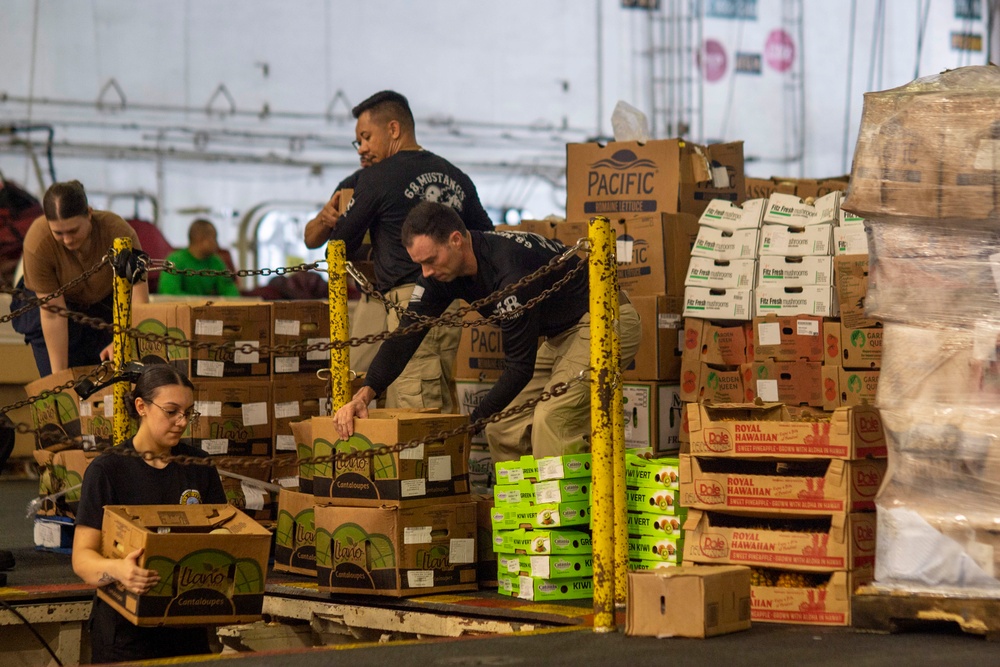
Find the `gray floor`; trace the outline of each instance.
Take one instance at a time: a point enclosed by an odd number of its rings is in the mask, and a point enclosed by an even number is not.
[[[1000,645],[946,628],[926,628],[922,631],[893,635],[864,634],[845,629],[818,629],[780,625],[757,624],[747,632],[704,640],[628,638],[621,633],[600,636],[588,631],[556,632],[529,636],[476,638],[458,641],[436,641],[344,649],[317,649],[281,654],[254,654],[239,658],[241,664],[317,666],[340,662],[349,663],[354,667],[395,667],[541,665],[575,667],[583,665],[774,665],[830,665],[860,667],[871,665],[1000,665]],[[36,481],[0,479],[0,548],[14,550],[17,567],[8,573],[10,585],[28,585],[75,582],[68,556],[37,551],[32,547],[32,524],[24,515],[27,502],[35,495]]]

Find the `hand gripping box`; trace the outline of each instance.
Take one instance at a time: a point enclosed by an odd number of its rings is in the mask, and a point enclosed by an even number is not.
[[[118,583],[98,588],[98,596],[136,626],[154,626],[250,623],[260,619],[271,539],[271,533],[231,505],[194,504],[181,505],[106,506],[103,521],[101,551],[106,558],[123,558],[139,549],[144,550],[138,561],[138,566],[159,572],[160,582],[146,593],[139,595],[128,591]]]
[[[334,498],[338,504],[372,507],[404,503],[410,505],[434,503],[446,498],[460,500],[469,493],[468,469],[469,446],[467,433],[462,433],[443,439],[432,439],[427,443],[393,453],[377,454],[371,457],[357,456],[330,463],[314,465],[313,492],[317,498]],[[314,456],[320,457],[364,451],[430,437],[466,425],[466,416],[372,409],[366,419],[355,419],[355,432],[347,441],[341,440],[332,417],[315,417],[311,419]]]
[[[315,510],[316,532],[316,560],[320,592],[349,593],[401,597],[453,591],[477,590],[477,508],[474,502],[440,503],[434,505],[415,507],[363,507],[317,506]]]
[[[628,600],[626,634],[630,636],[679,637],[703,638],[749,629],[751,624],[751,573],[748,567],[709,567],[685,565],[681,567],[630,572],[628,576]]]

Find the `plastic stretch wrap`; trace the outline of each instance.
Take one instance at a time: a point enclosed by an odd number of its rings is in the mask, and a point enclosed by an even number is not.
[[[847,197],[841,208],[865,217],[898,216],[922,219],[931,224],[940,219],[983,220],[993,217],[993,224],[1000,225],[995,212],[1000,202],[1000,77],[1000,68],[993,66],[966,67],[919,79],[899,88],[866,94]]]

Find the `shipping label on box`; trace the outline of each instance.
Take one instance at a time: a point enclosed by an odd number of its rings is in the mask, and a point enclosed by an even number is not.
[[[731,232],[741,229],[756,229],[760,227],[767,200],[762,198],[746,200],[742,206],[726,200],[711,200],[699,219],[699,224]]]
[[[160,583],[142,595],[128,591],[118,582],[98,588],[98,596],[133,624],[141,626],[251,623],[261,618],[271,534],[242,512],[228,505],[184,505],[105,506],[100,552],[107,558],[123,558],[137,549],[144,550],[138,561],[139,567],[157,571]]]
[[[316,576],[314,495],[282,489],[279,494],[277,526],[275,532],[274,559],[274,570],[283,571],[310,576]]]
[[[698,567],[685,564],[681,567],[636,571],[628,574],[628,608],[625,635],[635,636],[704,638],[749,629],[751,622],[751,569],[744,567]],[[663,600],[685,600],[684,604],[663,604]]]
[[[756,279],[756,261],[751,259],[737,260],[716,260],[703,257],[692,257],[685,282],[685,286],[699,286],[724,289],[733,288],[754,288]]]
[[[847,461],[837,459],[802,461],[750,461],[733,459],[717,459],[682,455],[680,461],[682,476],[680,499],[682,506],[694,509],[733,511],[779,512],[783,514],[809,515],[867,511],[875,510],[874,500],[886,473],[887,460],[883,459],[870,459]]]
[[[768,224],[776,224],[794,227],[803,227],[820,224],[828,224],[835,225],[839,222],[841,191],[833,191],[815,200],[813,204],[804,203],[798,196],[777,193],[773,194],[768,198],[766,208],[763,215],[763,223]]]
[[[692,404],[687,412],[689,434],[688,451],[693,454],[709,456],[860,459],[868,457],[885,457],[887,452],[885,436],[880,415],[877,409],[868,405],[845,407],[834,410],[828,421],[793,422],[787,408],[780,404],[749,405],[716,405]]]
[[[749,323],[737,326],[718,324],[699,318],[684,318],[684,344],[682,356],[684,361],[702,362],[717,365],[738,365],[746,363],[753,358],[752,335]]]
[[[760,230],[759,256],[794,256],[798,257],[813,256],[828,256],[833,255],[832,239],[832,225],[826,224],[799,228],[765,224]]]
[[[836,292],[841,320],[845,326],[852,328],[870,327],[875,326],[880,322],[876,319],[866,316],[864,306],[868,289],[869,267],[869,259],[867,255],[842,255],[834,258]]]
[[[869,250],[868,236],[863,226],[834,227],[834,255],[869,255]]]
[[[822,317],[831,317],[836,315],[836,305],[833,292],[829,287],[786,287],[765,285],[754,291],[756,308],[755,316],[762,317],[772,313],[780,316],[803,315],[812,315]]]
[[[768,402],[780,402],[793,406],[805,406],[823,407],[823,392],[822,363],[818,361],[775,361],[752,362],[752,382],[745,388],[748,398],[759,399]]]
[[[753,339],[752,358],[756,361],[764,361],[771,359],[778,361],[824,361],[824,340],[822,335],[824,328],[824,322],[822,317],[806,315],[787,316],[779,317],[771,314],[760,317],[755,317],[753,321]]]
[[[328,343],[330,339],[329,301],[323,300],[271,301],[272,335],[272,345],[276,347],[282,346],[301,345],[308,346],[320,343]],[[309,352],[276,352],[273,357],[273,372],[275,376],[286,374],[314,374],[317,370],[330,367],[330,350],[317,350]]]
[[[757,285],[797,287],[812,286],[833,287],[833,264],[832,257],[824,256],[791,257],[769,256],[765,255],[760,258],[757,276]]]
[[[685,562],[712,564],[733,564],[783,568],[792,570],[822,572],[874,567],[876,519],[875,513],[838,514],[820,518],[790,518],[781,520],[742,515],[725,514],[691,509],[684,524],[685,536],[683,558]]]
[[[291,425],[292,422],[307,420],[315,416],[323,416],[327,415],[326,400],[327,383],[312,376],[275,376],[271,383],[272,392],[271,401],[271,409],[274,427],[274,442],[276,452],[296,452],[298,447]]]
[[[533,456],[529,455],[523,455],[518,460],[510,461],[499,461],[494,464],[495,469],[497,484],[514,484],[524,480],[539,481],[539,475],[537,462]]]
[[[834,572],[828,575],[804,575],[794,572],[794,579],[820,577],[818,585],[770,585],[753,585],[751,589],[751,618],[753,622],[789,623],[799,625],[836,626],[851,626],[851,599],[856,588],[873,580],[874,570],[869,568],[848,572]]]
[[[757,229],[745,229],[729,232],[701,225],[691,253],[692,257],[700,257],[715,260],[727,260],[754,259],[757,255],[757,248],[759,233]]]
[[[623,378],[627,380],[676,380],[680,375],[681,352],[679,342],[680,331],[682,324],[683,301],[678,298],[661,296],[639,296],[631,297],[631,301],[639,316],[642,328],[641,344],[633,360],[623,372]]]
[[[493,487],[494,508],[502,508],[524,504],[530,504],[535,502],[535,482],[528,480],[523,480],[510,484],[498,484]]]
[[[472,501],[409,508],[317,506],[315,510],[316,536],[316,561],[320,591],[334,593],[358,593],[399,597],[453,591],[476,590],[477,526],[477,507]]]
[[[404,503],[411,505],[439,502],[446,497],[469,494],[468,469],[469,445],[465,433],[395,452],[367,457],[353,457],[314,466],[313,492],[316,497],[341,499],[354,505],[371,507]],[[359,452],[432,436],[467,423],[467,417],[456,415],[423,414],[418,412],[371,409],[368,418],[355,420],[355,433],[346,441],[340,439],[332,417],[316,417],[312,419],[312,429],[314,456],[321,457]]]
[[[502,331],[498,326],[487,324],[463,328],[456,358],[455,374],[457,378],[475,379],[480,381],[498,379],[504,370],[506,357],[503,345]],[[477,311],[466,314],[465,321],[475,321],[483,318]]]
[[[196,382],[195,409],[201,416],[190,425],[191,443],[211,455],[248,456],[272,455],[273,421],[271,417],[271,386],[268,379],[246,380],[236,383]]]
[[[685,292],[685,305],[683,315],[687,317],[722,320],[749,320],[753,317],[754,295],[754,290],[742,289],[734,289],[722,290],[699,287],[686,287]]]

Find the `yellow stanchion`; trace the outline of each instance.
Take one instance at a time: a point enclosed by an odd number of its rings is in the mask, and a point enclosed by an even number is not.
[[[346,256],[344,241],[330,240],[327,246],[327,261],[329,272],[329,296],[330,336],[331,342],[344,341],[348,339],[348,324]],[[331,361],[332,410],[335,411],[350,400],[349,348],[343,347],[330,349]]]
[[[627,600],[628,554],[628,539],[626,499],[623,388],[621,370],[620,317],[619,286],[617,276],[617,253],[612,257],[613,271],[613,319],[614,325],[611,329],[611,357],[613,365],[613,392],[611,401],[613,446],[614,538],[615,572],[615,601],[617,605],[624,605]],[[612,249],[615,249],[614,234],[612,229]]]
[[[612,387],[618,363],[612,358],[613,314],[618,297],[614,284],[616,270],[610,221],[607,217],[591,218],[589,226],[590,253],[589,260],[591,350],[590,355],[591,374],[592,472],[592,523],[594,611],[594,632],[611,632],[616,629],[615,610],[614,489]]]
[[[113,308],[114,323],[117,327],[113,339],[113,361],[115,369],[121,370],[132,357],[132,347],[126,331],[131,325],[132,301],[132,285],[129,278],[118,276],[116,272],[114,279]],[[116,446],[122,444],[129,435],[129,420],[126,404],[127,397],[130,390],[128,383],[118,382],[113,385],[113,420],[112,443]],[[113,241],[113,250],[116,255],[123,253],[131,253],[133,246],[131,237],[119,237]]]

